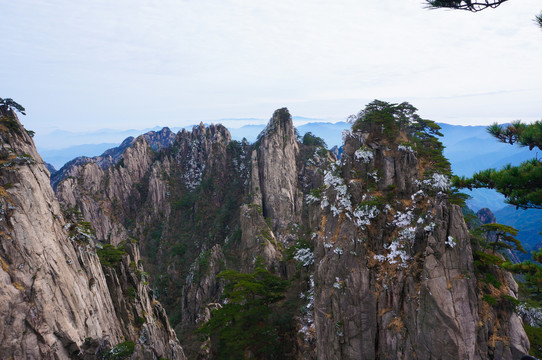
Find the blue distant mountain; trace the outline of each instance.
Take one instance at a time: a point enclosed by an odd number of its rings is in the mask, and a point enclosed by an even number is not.
[[[40,154],[46,162],[54,166],[55,169],[60,169],[64,164],[77,157],[82,156],[86,156],[90,157],[102,155],[107,150],[120,145],[117,143],[102,143],[100,144],[88,144],[73,146],[62,149],[44,149],[40,150]]]
[[[539,232],[542,230],[542,210],[538,209],[519,210],[512,206],[507,206],[494,213],[498,223],[508,225],[520,230],[517,237],[528,252],[542,247],[541,241],[542,237]]]
[[[451,162],[453,172],[458,175],[466,176],[470,176],[477,171],[489,168],[500,168],[509,163],[516,165],[535,156],[535,153],[528,150],[528,148],[501,143],[487,133],[485,126],[463,126],[444,124],[440,123],[444,137],[441,140],[445,147],[444,154]]]

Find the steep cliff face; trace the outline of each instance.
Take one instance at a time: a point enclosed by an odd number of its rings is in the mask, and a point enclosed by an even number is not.
[[[134,309],[130,313],[139,314],[145,318],[145,324],[136,324],[133,318],[122,318],[122,309],[114,302],[118,300],[118,289],[128,285],[128,280],[115,274],[131,272],[126,264],[116,264],[114,272],[102,267],[98,258],[92,232],[86,223],[75,223],[66,221],[49,183],[49,174],[35,148],[31,138],[20,124],[13,112],[0,109],[0,213],[0,261],[2,266],[0,270],[0,357],[4,359],[47,359],[96,358],[128,346],[127,351],[144,358],[168,357],[172,359],[184,359],[184,354],[159,305],[154,303],[147,287],[141,281],[132,279],[138,296],[133,302]],[[137,261],[136,250],[132,249],[132,259]],[[115,286],[108,286],[113,278],[117,278]],[[115,346],[126,341],[133,343],[123,343],[120,348]],[[149,334],[143,341],[142,334]],[[132,351],[130,344],[135,344]]]
[[[239,207],[247,192],[250,164],[248,144],[231,141],[231,134],[221,125],[205,126],[201,124],[190,132],[185,130],[178,133],[172,143],[154,151],[147,134],[132,141],[123,151],[115,165],[99,166],[100,158],[89,159],[67,165],[56,189],[57,196],[66,207],[79,209],[85,219],[93,224],[98,239],[103,242],[117,245],[129,238],[139,238],[144,261],[152,277],[155,294],[163,301],[179,331],[186,337],[192,331],[201,312],[208,302],[219,297],[220,289],[216,276],[224,267],[226,261],[223,246],[231,250],[240,246],[241,227],[239,217]],[[243,262],[230,256],[228,260]]]
[[[287,109],[283,108],[276,111],[264,131],[260,134],[259,145],[257,149],[257,168],[253,167],[253,192],[261,192],[263,213],[264,217],[273,219],[272,227],[274,231],[284,231],[289,224],[299,222],[302,204],[302,199],[299,195],[296,160],[299,153],[299,148],[291,117]]]
[[[309,359],[384,358],[512,359],[526,353],[529,345],[518,316],[509,307],[489,305],[487,298],[517,297],[517,286],[510,275],[497,269],[492,270],[501,286],[497,288],[480,281],[480,272],[474,265],[474,249],[459,206],[450,203],[448,168],[434,137],[435,128],[408,110],[396,118],[383,111],[385,122],[356,123],[352,131],[346,135],[341,161],[324,149],[302,144],[297,140],[291,117],[285,108],[274,113],[268,126],[254,145],[232,141],[228,131],[222,126],[198,126],[191,132],[181,131],[169,146],[153,151],[144,137],[134,140],[114,165],[99,167],[96,160],[73,164],[58,183],[57,194],[64,204],[80,209],[85,219],[94,224],[99,241],[120,244],[130,237],[139,239],[143,258],[156,294],[164,303],[192,358],[210,358],[209,341],[202,346],[192,331],[212,314],[208,308],[219,308],[224,285],[216,275],[225,268],[253,272],[256,259],[260,256],[274,272],[290,279],[292,284],[284,302],[278,305],[276,311],[286,313],[293,329],[279,334],[290,348],[284,358]]]
[[[420,158],[404,132],[391,141],[376,131],[363,127],[347,135],[342,159],[329,167],[324,176],[325,187],[319,197],[307,198],[321,223],[315,231],[314,317],[313,330],[317,345],[317,359],[369,358],[426,359],[432,358],[455,359],[517,358],[528,351],[528,341],[516,313],[496,310],[483,301],[477,285],[469,234],[459,207],[450,203],[446,194],[450,183],[447,176],[434,169],[429,159]],[[504,284],[498,291],[517,298],[517,289],[513,279],[501,272]]]

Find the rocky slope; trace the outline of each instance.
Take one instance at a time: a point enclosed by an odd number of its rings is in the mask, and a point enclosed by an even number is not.
[[[141,252],[155,292],[163,302],[183,340],[190,358],[208,358],[212,354],[206,344],[202,349],[193,329],[211,314],[208,309],[219,306],[223,283],[215,277],[223,269],[233,269],[251,272],[259,255],[275,273],[291,280],[291,287],[280,310],[290,315],[293,331],[280,334],[288,350],[284,358],[309,359],[391,358],[492,359],[513,359],[527,352],[529,345],[519,318],[506,303],[507,296],[517,299],[517,286],[511,276],[497,269],[488,269],[498,281],[495,286],[482,281],[484,273],[474,261],[480,250],[472,243],[459,206],[451,204],[448,177],[449,165],[443,158],[431,124],[407,111],[391,122],[375,123],[360,113],[352,131],[345,135],[344,152],[340,161],[331,153],[315,146],[304,145],[298,141],[287,108],[276,111],[255,144],[235,142],[225,128],[219,125],[195,127],[192,132],[179,132],[172,143],[155,151],[146,137],[139,137],[126,147],[116,163],[101,167],[95,159],[69,164],[57,181],[56,195],[67,207],[78,208],[85,219],[94,225],[98,240],[116,245],[131,237],[140,239]]]
[[[184,353],[160,305],[153,299],[151,290],[136,274],[142,272],[137,247],[127,244],[125,254],[108,267],[101,264],[92,229],[74,216],[62,212],[49,183],[49,174],[35,148],[31,138],[12,111],[4,107],[0,109],[0,232],[1,236],[0,251],[0,319],[0,359],[63,359],[74,358],[93,359],[122,354],[148,359],[164,357],[172,359],[184,359]]]

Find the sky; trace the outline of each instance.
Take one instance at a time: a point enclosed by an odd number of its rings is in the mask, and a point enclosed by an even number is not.
[[[298,0],[294,1],[272,0],[81,0],[0,0],[2,15],[0,26],[0,97],[13,99],[27,108],[27,116],[21,119],[26,128],[35,130],[38,137],[53,130],[92,131],[99,129],[142,129],[157,126],[185,126],[202,122],[221,122],[230,128],[268,120],[276,108],[287,107],[293,115],[330,121],[341,121],[360,110],[373,99],[395,102],[407,101],[417,107],[421,116],[439,122],[462,125],[482,125],[519,119],[530,121],[542,119],[542,30],[534,25],[534,16],[542,11],[540,0],[510,0],[494,10],[490,9],[475,14],[463,11],[427,10],[421,0]]]

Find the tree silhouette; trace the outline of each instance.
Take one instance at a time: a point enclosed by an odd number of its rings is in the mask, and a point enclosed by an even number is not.
[[[6,98],[4,99],[0,98],[0,108],[6,113],[13,110],[17,111],[24,115],[26,115],[25,110],[26,112],[25,108],[10,98]]]
[[[478,1],[464,0],[428,0],[427,3],[430,8],[448,8],[464,10],[475,12],[483,10],[487,8],[495,8],[509,0],[482,0]]]
[[[474,12],[478,12],[484,10],[488,8],[496,8],[508,0],[443,0],[426,0],[426,4],[428,8],[432,9],[443,8],[463,10]],[[542,13],[535,16],[535,23],[542,28]]]

